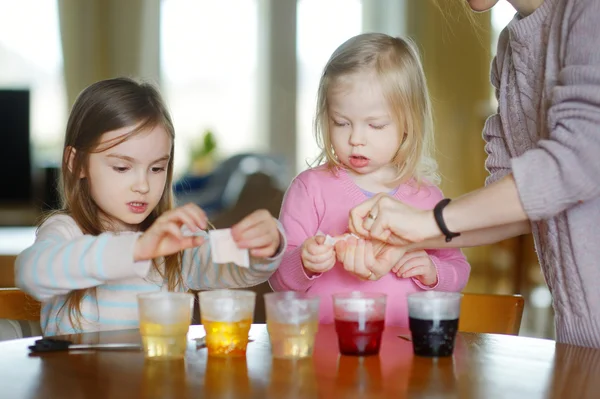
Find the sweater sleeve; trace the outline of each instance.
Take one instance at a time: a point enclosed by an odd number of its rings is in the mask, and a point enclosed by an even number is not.
[[[485,166],[489,173],[490,173],[486,180],[486,185],[497,181],[511,172],[511,157],[507,147],[501,117],[498,111],[489,117],[486,121],[483,131],[483,138],[485,142],[485,151],[487,155]],[[498,47],[498,52],[491,65],[491,83],[494,87],[496,99],[499,99],[500,82],[499,69],[499,64],[503,62],[503,56],[506,45],[506,31],[503,31],[500,37]]]
[[[213,262],[211,254],[211,247],[208,239],[208,235],[204,232],[197,233],[206,238],[206,241],[200,246],[184,251],[183,258],[183,268],[186,279],[187,287],[196,290],[202,290],[224,288],[243,288],[257,285],[266,281],[270,277],[280,264],[287,244],[286,235],[280,222],[277,221],[278,228],[280,233],[280,248],[274,256],[269,258],[259,258],[251,257],[249,267],[240,267],[233,263],[223,264],[218,264]]]
[[[303,292],[308,290],[319,275],[309,277],[305,272],[301,258],[301,246],[307,238],[314,236],[318,230],[319,220],[314,199],[309,194],[307,185],[297,176],[291,184],[284,197],[280,214],[280,220],[287,234],[287,248],[280,266],[269,280],[271,287],[276,291],[290,290]]]
[[[547,118],[548,138],[539,141],[536,147],[526,152],[521,156],[512,160],[512,169],[520,197],[526,213],[532,221],[549,218],[579,203],[596,198],[600,195],[600,116],[600,35],[600,24],[597,19],[600,14],[600,2],[593,0],[579,0],[572,3],[572,7],[564,18],[567,24],[564,28],[566,38],[563,44],[562,69],[558,72],[557,83],[551,94]]]
[[[133,257],[135,243],[140,233],[104,233],[98,236],[83,235],[71,217],[64,215],[50,217],[38,230],[34,244],[19,254],[15,262],[16,285],[40,301],[49,301],[52,297],[66,294],[72,290],[89,288],[101,285],[107,282],[136,277],[146,277],[151,267],[151,261],[134,262]]]

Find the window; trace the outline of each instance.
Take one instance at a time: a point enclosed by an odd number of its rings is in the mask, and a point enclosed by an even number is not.
[[[516,11],[510,3],[506,2],[499,2],[491,9],[491,55],[495,57],[496,53],[499,35],[509,22],[514,18]],[[495,112],[497,105],[496,94],[494,90],[490,90],[490,101],[491,109]]]
[[[500,33],[510,21],[515,17],[516,11],[510,3],[506,2],[500,2],[493,7],[491,12],[492,38],[492,54],[495,55],[497,47],[498,38]]]
[[[228,156],[241,151],[250,151],[260,148],[257,144],[256,114],[257,48],[257,0],[230,0],[226,1],[198,0],[163,0],[161,4],[161,71],[162,89],[172,114],[177,135],[175,171],[178,175],[185,171],[190,160],[189,150],[191,143],[209,129],[215,134],[219,155]]]
[[[34,161],[37,165],[48,162],[60,162],[67,115],[67,105],[62,60],[62,52],[59,29],[58,6],[56,1],[22,0],[18,1],[8,0],[0,0],[0,89],[30,89],[30,139],[32,144]]]
[[[313,120],[315,112],[317,91],[321,72],[332,52],[347,39],[360,33],[362,28],[362,5],[360,0],[298,0],[297,17],[297,60],[298,64],[297,141],[297,170],[301,171],[307,169],[307,162],[311,164],[319,153],[313,130]]]

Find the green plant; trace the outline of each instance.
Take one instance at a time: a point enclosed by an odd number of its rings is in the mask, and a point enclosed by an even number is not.
[[[191,156],[192,160],[197,160],[209,156],[213,155],[217,147],[217,143],[215,137],[213,133],[210,129],[207,129],[200,140],[196,140],[191,149]]]

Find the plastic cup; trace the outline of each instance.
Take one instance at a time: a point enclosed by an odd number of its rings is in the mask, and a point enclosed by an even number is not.
[[[455,339],[458,327],[462,294],[453,292],[446,292],[427,291],[408,294],[408,300],[409,324],[412,337],[414,355],[430,357],[444,357],[453,355]]]
[[[224,289],[222,290],[204,291],[199,293],[201,320],[206,333],[206,344],[209,356],[233,357],[238,356],[245,356],[248,342],[248,335],[253,320],[256,296],[256,292],[245,290],[232,290]]]
[[[308,294],[289,291],[291,292],[272,292],[264,295],[266,309],[267,323],[273,358],[303,358],[312,356],[313,352],[315,337],[318,330],[318,322],[320,298]]]
[[[382,293],[356,292],[333,294],[334,317],[340,353],[344,355],[362,356],[375,355],[379,353],[382,335],[385,325],[385,316],[387,295]]]
[[[147,358],[170,359],[183,358],[187,347],[187,335],[191,320],[194,297],[191,293],[157,292],[137,295],[140,326],[140,331],[143,347]]]

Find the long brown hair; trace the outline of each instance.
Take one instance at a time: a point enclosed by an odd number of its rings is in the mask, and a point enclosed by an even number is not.
[[[136,134],[161,125],[171,137],[172,143],[167,170],[167,178],[163,194],[158,204],[147,218],[138,226],[140,231],[146,230],[160,215],[174,206],[172,187],[175,134],[171,118],[159,92],[153,85],[127,78],[116,78],[97,82],[86,88],[80,93],[72,108],[67,125],[60,180],[61,209],[53,213],[67,214],[73,218],[84,234],[97,235],[103,233],[107,228],[102,222],[103,211],[97,205],[91,195],[89,181],[84,176],[88,176],[88,162],[90,153],[105,151],[127,140]],[[181,252],[165,257],[161,266],[155,258],[153,262],[155,270],[167,281],[169,291],[173,291],[182,283],[181,266]],[[66,299],[60,311],[67,311],[72,325],[77,329],[81,329],[81,303],[88,294],[95,298],[97,292],[95,288],[73,290],[67,294]],[[126,127],[132,127],[132,131],[106,146],[98,147],[102,134]]]
[[[324,163],[333,169],[341,166],[334,152],[329,129],[330,118],[329,113],[329,98],[331,90],[338,86],[342,79],[362,71],[374,71],[381,84],[389,108],[398,127],[398,134],[402,141],[392,162],[397,168],[396,180],[412,178],[419,182],[425,179],[432,183],[439,183],[437,164],[433,157],[433,121],[431,105],[424,72],[416,46],[411,41],[379,33],[365,33],[350,38],[335,50],[325,66],[319,83],[316,114],[314,124],[316,139],[321,152],[316,163]]]

